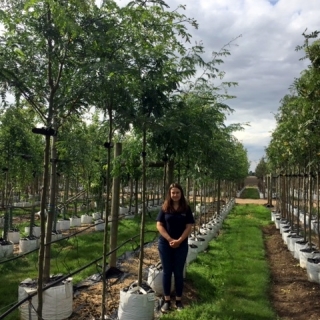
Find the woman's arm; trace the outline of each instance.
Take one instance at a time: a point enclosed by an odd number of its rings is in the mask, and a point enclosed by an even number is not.
[[[165,228],[164,229],[163,223],[158,221],[156,226],[157,228],[157,229],[163,238],[164,238],[169,242],[171,242],[173,240],[168,233]]]
[[[186,224],[186,227],[183,233],[179,239],[177,240],[181,243],[182,242],[191,234],[192,224]]]
[[[180,244],[190,235],[192,227],[192,224],[186,224],[186,227],[184,231],[180,237],[180,238],[176,240],[172,240],[170,243],[170,246],[174,248],[179,247]]]

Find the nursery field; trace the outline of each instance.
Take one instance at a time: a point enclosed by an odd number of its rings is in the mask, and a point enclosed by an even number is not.
[[[319,319],[320,309],[320,287],[317,285],[308,281],[305,270],[301,269],[298,262],[296,261],[283,243],[281,235],[273,223],[268,222],[263,226],[261,225],[262,234],[265,252],[266,263],[270,271],[270,276],[267,288],[268,292],[266,297],[274,311],[275,315],[269,315],[269,317],[259,317],[258,313],[252,319],[259,319],[304,320],[309,319],[314,320]],[[69,319],[85,319],[80,316],[85,311],[92,315],[99,314],[99,309],[101,289],[101,285],[99,283],[78,295],[75,300],[75,309],[80,310]],[[214,245],[209,247],[208,251],[201,255],[198,262],[193,265],[191,274],[186,277],[184,302],[188,309],[192,308],[196,303],[204,300],[200,293],[201,287],[193,280],[194,276],[200,269],[198,264],[202,264],[203,255],[210,254],[215,251],[214,259],[222,259],[218,251],[214,250]],[[108,304],[111,309],[116,308],[119,300],[119,293],[121,288],[135,279],[137,273],[138,263],[138,257],[134,256],[130,262],[122,264],[122,270],[131,275],[123,282],[117,284],[117,280],[110,280],[110,285],[108,289]],[[254,211],[261,212],[255,208],[266,203],[264,199],[237,199],[236,203],[242,207],[247,207],[249,211]],[[145,265],[150,266],[158,263],[158,255],[156,245],[146,248]],[[186,314],[182,315],[179,313],[174,312],[165,316],[165,319],[187,319]],[[217,299],[215,292],[212,292],[212,297],[203,301],[206,303],[220,303]],[[247,315],[242,317],[238,313],[237,317],[223,318],[219,316],[213,319],[223,319],[248,320]],[[222,229],[218,239],[223,243],[226,232]],[[262,208],[266,213],[268,219],[269,210]],[[228,233],[235,231],[228,227]],[[240,217],[244,221],[249,217]],[[229,303],[231,309],[233,304],[230,300]],[[236,261],[237,265],[242,261]],[[223,296],[219,299],[224,300]],[[228,220],[225,225],[228,226]]]
[[[190,319],[207,320],[210,313],[210,319],[219,320],[313,320],[319,319],[320,309],[320,285],[308,281],[306,271],[302,269],[284,244],[281,235],[270,218],[270,210],[264,207],[265,199],[237,199],[235,208],[226,219],[218,237],[210,243],[207,251],[200,253],[196,261],[191,264],[187,271],[183,302],[187,308],[182,312],[173,311],[166,315],[157,314],[157,319],[169,320]],[[100,282],[93,284],[85,281],[77,284],[79,289],[74,297],[73,314],[69,319],[80,320],[98,319],[101,311],[101,295],[102,287]],[[115,319],[119,298],[119,290],[137,279],[138,261],[138,253],[132,253],[129,259],[122,260],[119,267],[125,276],[119,280],[119,276],[111,277],[108,281],[107,299],[108,303],[107,308],[110,319]],[[144,272],[159,261],[156,244],[151,244],[145,249]],[[253,242],[259,246],[249,250],[239,250],[239,246],[243,248],[249,248]],[[239,232],[239,225],[248,227],[243,232]],[[257,261],[248,258],[248,253],[252,253]],[[149,222],[149,230],[153,224]]]

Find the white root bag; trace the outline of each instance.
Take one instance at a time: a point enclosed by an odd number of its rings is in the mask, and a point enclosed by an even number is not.
[[[70,227],[77,227],[81,226],[81,218],[75,217],[71,217],[70,220]]]
[[[163,271],[158,265],[154,266],[151,266],[148,271],[148,277],[147,282],[149,286],[153,289],[158,296],[163,295],[163,287],[162,285]],[[172,274],[171,283],[171,293],[174,289],[174,277]]]
[[[319,263],[312,262],[308,260],[307,261],[306,265],[307,275],[308,281],[312,282],[319,283],[320,265]]]
[[[11,244],[1,245],[0,243],[0,258],[7,257],[13,255],[14,247],[13,243],[9,243]]]
[[[198,249],[196,245],[195,248],[194,248],[189,245],[187,258],[186,259],[186,265],[188,265],[197,258],[198,253]]]
[[[66,281],[57,286],[52,287],[43,292],[43,308],[42,319],[47,320],[61,320],[66,319],[71,316],[72,312],[73,302],[73,291],[72,278],[70,278]],[[34,295],[31,302],[35,310],[31,307],[31,317],[29,317],[29,302],[26,302],[19,307],[20,309],[21,320],[38,320],[38,317],[35,311],[38,306],[38,296]],[[19,286],[18,293],[19,297],[19,301],[25,298],[31,293],[37,290],[34,288]]]
[[[129,291],[120,290],[120,299],[118,311],[118,320],[150,320],[154,319],[155,297],[155,293],[153,292],[148,293],[141,287],[138,286],[133,288],[128,290]],[[135,291],[140,291],[141,295]]]

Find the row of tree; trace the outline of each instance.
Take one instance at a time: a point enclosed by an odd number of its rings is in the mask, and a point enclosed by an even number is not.
[[[61,176],[67,185],[93,190],[97,193],[106,191],[106,212],[108,212],[111,178],[121,176],[123,180],[141,180],[145,192],[147,173],[151,176],[160,171],[152,168],[161,165],[166,171],[166,186],[173,181],[175,172],[180,177],[241,181],[247,175],[249,167],[246,149],[233,135],[234,131],[243,129],[241,124],[225,125],[226,116],[233,111],[225,102],[232,97],[226,90],[237,83],[223,81],[224,72],[219,69],[222,59],[230,54],[226,47],[214,53],[207,62],[203,57],[206,53],[202,42],[191,46],[191,37],[188,28],[197,28],[197,22],[181,13],[185,9],[182,5],[172,11],[163,0],[132,1],[122,8],[114,1],[103,1],[100,7],[91,0],[58,1],[54,0],[0,0],[0,24],[4,27],[0,37],[0,84],[1,106],[0,148],[1,152],[3,209],[10,203],[10,196],[14,189],[24,190],[31,185],[39,185],[38,180],[41,176],[41,244],[39,252],[39,277],[39,314],[41,315],[43,281],[48,281],[50,273],[50,247],[42,244],[51,242],[51,230],[56,204],[56,187]],[[117,142],[122,142],[123,148],[121,156],[113,158],[112,146]],[[45,208],[49,208],[45,230]]]

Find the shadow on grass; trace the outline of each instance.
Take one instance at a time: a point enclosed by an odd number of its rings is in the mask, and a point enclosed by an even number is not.
[[[274,316],[262,315],[259,309],[255,309],[255,306],[259,306],[260,297],[248,296],[244,295],[237,291],[233,292],[231,296],[228,294],[228,300],[224,300],[221,296],[221,283],[216,275],[212,274],[210,278],[195,271],[191,270],[187,275],[187,282],[196,289],[197,295],[194,301],[189,301],[190,304],[183,314],[174,314],[165,316],[164,320],[183,319],[198,319],[200,320],[209,319],[207,315],[210,314],[210,320],[275,320]],[[237,309],[233,309],[233,305],[232,297],[239,302],[240,300],[240,307]],[[253,306],[249,310],[243,310],[241,307],[241,301],[242,299],[244,304]]]

